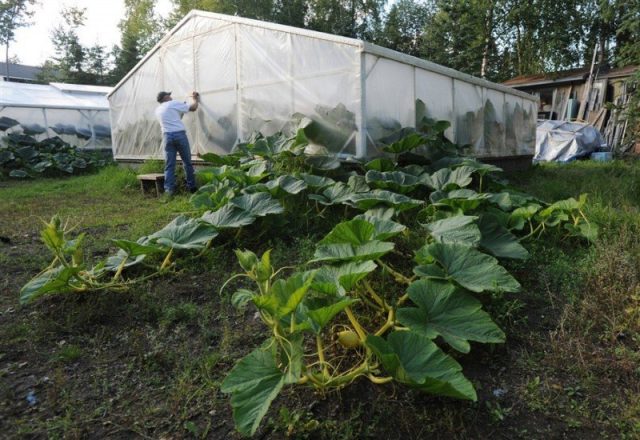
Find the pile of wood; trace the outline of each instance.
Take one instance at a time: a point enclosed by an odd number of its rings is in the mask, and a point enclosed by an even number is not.
[[[614,99],[614,103],[613,112],[604,130],[605,141],[613,147],[619,147],[624,138],[628,123],[627,119],[624,116],[624,111],[627,107],[629,99],[629,95],[627,92],[627,83],[622,84],[622,94]]]

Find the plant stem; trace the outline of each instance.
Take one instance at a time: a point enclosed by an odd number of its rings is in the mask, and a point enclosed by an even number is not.
[[[316,342],[319,360],[322,366],[322,370],[325,377],[329,377],[329,373],[326,361],[325,360],[322,342],[320,335],[316,335]]]
[[[171,261],[171,257],[173,252],[173,248],[171,248],[167,254],[161,265],[160,270],[161,271],[163,270],[170,265]]]
[[[354,315],[350,307],[345,307],[345,311],[350,322],[352,326],[353,326],[361,341],[364,343],[364,342],[366,338],[366,334],[365,332]]]
[[[367,280],[364,280],[364,284],[366,289],[369,294],[380,307],[388,311],[389,307],[386,303],[374,290],[370,284]]]
[[[377,377],[371,374],[370,373],[367,377],[369,380],[375,384],[384,384],[393,381],[393,377],[390,376],[386,377]]]
[[[409,299],[409,295],[408,294],[404,294],[404,295],[400,297],[396,303],[396,306],[399,306],[403,304]]]
[[[386,270],[395,278],[397,282],[403,283],[408,285],[412,283],[414,277],[410,278],[407,277],[393,269],[388,265],[383,262],[379,259],[375,261],[379,264]]]
[[[123,260],[118,267],[116,272],[113,278],[113,281],[115,281],[120,277],[125,265],[128,258],[128,256],[126,256]]]
[[[375,336],[379,336],[383,335],[386,331],[393,327],[395,323],[395,310],[391,308],[390,307],[388,315],[387,320],[383,326],[375,333]]]

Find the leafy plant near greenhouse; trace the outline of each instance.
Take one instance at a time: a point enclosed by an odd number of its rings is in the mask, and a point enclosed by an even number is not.
[[[0,148],[0,177],[5,176],[16,178],[24,178],[40,176],[51,176],[71,174],[77,174],[105,166],[108,162],[98,153],[81,151],[67,143],[58,137],[50,138],[39,141],[30,136],[11,133],[7,135],[7,146]]]
[[[527,259],[528,253],[521,242],[551,229],[592,240],[598,232],[582,213],[585,197],[548,204],[511,189],[491,177],[501,169],[462,156],[460,149],[443,138],[449,124],[422,119],[415,129],[404,129],[386,139],[383,149],[389,156],[366,163],[342,164],[310,139],[315,123],[303,117],[293,134],[267,137],[258,135],[226,156],[204,155],[211,166],[201,172],[208,182],[191,198],[199,217],[180,216],[161,230],[136,241],[114,240],[118,253],[90,269],[78,257],[82,237],[68,241],[57,218],[46,226],[43,238],[54,254],[52,265],[22,288],[21,300],[26,303],[44,294],[125,288],[133,282],[169,272],[178,265],[180,253],[198,251],[229,241],[242,243],[242,230],[249,228],[276,233],[292,215],[303,223],[340,219],[317,244],[313,259],[285,276],[285,269],[275,270],[268,250],[259,257],[251,250],[236,250],[243,272],[232,278],[249,277],[256,288],[236,290],[231,301],[240,308],[253,303],[266,327],[265,342],[237,364],[222,384],[222,391],[230,394],[237,429],[248,436],[255,432],[274,398],[287,385],[305,384],[321,391],[345,386],[362,376],[377,384],[395,381],[432,394],[475,400],[476,392],[449,351],[470,352],[471,343],[502,343],[506,337],[484,309],[478,295],[518,291],[520,286],[496,258]],[[422,151],[420,166],[409,159],[418,151]],[[414,261],[411,273],[407,273],[407,259]]]

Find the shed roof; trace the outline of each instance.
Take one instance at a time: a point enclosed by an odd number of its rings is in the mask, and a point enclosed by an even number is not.
[[[9,63],[9,78],[24,81],[37,81],[37,76],[42,70],[40,67],[36,66],[25,65],[21,64]],[[6,62],[0,62],[0,76],[6,80]]]
[[[584,67],[563,71],[546,73],[531,75],[523,75],[513,78],[502,83],[504,85],[517,88],[533,87],[546,85],[551,86],[575,82],[583,82],[587,80],[590,72],[590,67]],[[615,68],[601,67],[597,72],[598,79],[605,79],[624,78],[632,75],[640,66],[631,65],[620,68]]]
[[[106,94],[112,89],[108,87],[86,86],[56,83],[49,85],[33,84],[1,81],[0,86],[0,106],[43,108],[78,109],[93,110],[108,110],[109,106]],[[79,93],[71,93],[78,88],[85,91]]]

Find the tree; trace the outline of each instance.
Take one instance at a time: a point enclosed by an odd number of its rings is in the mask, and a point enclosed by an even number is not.
[[[309,0],[309,12],[306,26],[311,29],[338,35],[373,41],[382,24],[382,16],[386,0]]]
[[[424,57],[430,60],[464,72],[478,76],[485,73],[489,70],[489,58],[494,56],[496,46],[494,32],[494,19],[497,1],[491,0],[439,0],[436,4],[436,10],[426,25],[421,44],[421,52]]]
[[[77,83],[84,82],[84,72],[83,65],[85,58],[85,50],[79,41],[79,37],[77,31],[85,22],[86,8],[69,7],[62,10],[61,14],[64,21],[64,25],[59,25],[54,28],[52,32],[52,41],[55,51],[54,63],[60,74],[60,79],[64,82],[73,82]]]
[[[172,0],[174,7],[169,19],[169,25],[173,26],[178,22],[193,9],[195,9],[231,15],[236,15],[244,17],[268,21],[274,21],[275,11],[277,7],[276,4],[290,4],[295,5],[296,1],[288,0],[278,1],[280,0],[180,0]],[[286,17],[286,13],[282,17]]]
[[[421,38],[423,34],[427,23],[433,14],[433,5],[424,1],[408,0],[401,0],[392,5],[386,17],[381,33],[376,39],[376,43],[389,48],[408,54],[415,56],[420,56],[420,50]]]
[[[273,7],[273,21],[281,24],[303,28],[306,26],[306,17],[309,10],[309,6],[307,0],[275,0]]]
[[[115,61],[115,67],[111,75],[116,82],[126,75],[158,41],[161,37],[163,29],[160,18],[154,13],[154,6],[155,2],[152,0],[125,0],[125,18],[120,22],[119,26],[121,33],[121,47],[114,49],[113,54]]]
[[[86,9],[82,8],[71,7],[63,9],[61,13],[64,23],[55,27],[52,32],[52,42],[54,46],[55,54],[52,60],[48,60],[44,63],[42,71],[38,78],[42,81],[48,81],[52,80],[82,84],[109,84],[108,72],[110,63],[105,48],[99,45],[91,47],[84,47],[79,40],[78,31],[80,27],[84,25]]]
[[[29,8],[35,4],[35,0],[0,0],[0,41],[5,47],[6,76],[9,80],[9,48],[10,42],[14,41],[15,37],[15,31],[20,28],[30,24],[28,20],[33,16],[34,11]]]

